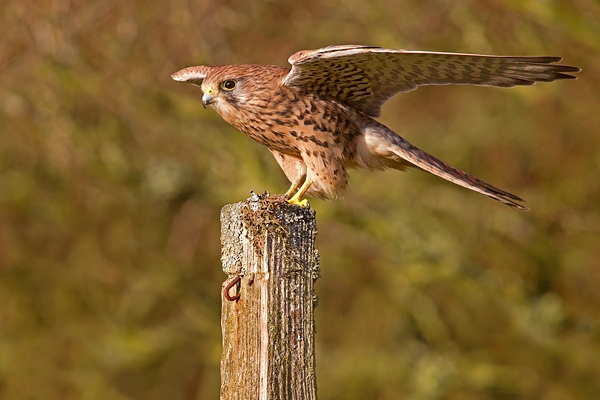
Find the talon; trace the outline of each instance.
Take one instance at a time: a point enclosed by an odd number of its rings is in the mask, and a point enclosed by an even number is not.
[[[302,184],[302,185],[296,192],[292,197],[287,200],[289,204],[298,205],[304,207],[308,207],[309,205],[307,200],[305,199],[301,199],[308,190],[313,182],[307,177]]]
[[[294,197],[286,201],[289,202],[287,203],[294,205],[298,205],[302,207],[308,207],[309,205],[307,199],[305,199],[299,200]]]

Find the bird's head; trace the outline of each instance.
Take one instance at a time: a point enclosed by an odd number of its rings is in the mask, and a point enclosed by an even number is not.
[[[175,81],[187,82],[201,87],[203,93],[202,102],[204,107],[210,106],[226,121],[233,124],[236,117],[239,117],[240,111],[247,110],[252,107],[264,107],[268,102],[266,96],[272,93],[269,86],[274,84],[283,75],[278,71],[286,69],[279,67],[274,67],[262,65],[230,65],[226,66],[202,66],[185,68],[171,75]]]
[[[205,109],[208,105],[220,114],[226,113],[228,108],[234,107],[239,102],[240,92],[243,92],[245,78],[239,74],[238,68],[232,68],[229,66],[199,66],[186,68],[172,74],[172,78],[177,81],[188,82],[200,87],[203,93],[202,99],[202,103]]]

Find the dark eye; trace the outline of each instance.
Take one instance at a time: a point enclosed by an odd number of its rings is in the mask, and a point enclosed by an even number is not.
[[[228,81],[224,81],[221,86],[225,90],[233,90],[236,86],[236,82],[232,80],[226,80]]]

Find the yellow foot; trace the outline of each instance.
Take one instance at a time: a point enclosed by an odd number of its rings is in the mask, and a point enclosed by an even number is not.
[[[292,199],[287,200],[288,203],[294,205],[298,205],[302,207],[308,207],[308,202],[306,199],[300,200],[294,197],[290,198]]]
[[[307,199],[301,199],[308,190],[313,182],[307,177],[302,184],[302,185],[288,201],[289,204],[298,205],[304,207],[308,207],[309,205]],[[290,189],[286,195],[290,192],[297,186],[297,182],[295,182]]]

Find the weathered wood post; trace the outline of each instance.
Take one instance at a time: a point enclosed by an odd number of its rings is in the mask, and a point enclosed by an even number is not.
[[[221,400],[317,400],[316,387],[314,345],[314,309],[316,302],[314,283],[319,275],[318,254],[314,246],[316,231],[315,211],[306,208],[290,205],[280,196],[254,195],[245,202],[225,206],[221,213],[222,266],[224,271],[230,277],[223,283],[222,300],[222,318],[223,350],[221,362]]]

